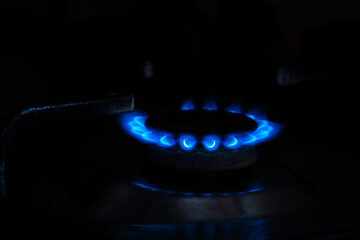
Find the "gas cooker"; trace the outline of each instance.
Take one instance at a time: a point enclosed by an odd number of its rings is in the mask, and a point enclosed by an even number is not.
[[[303,121],[299,124],[290,123],[278,137],[256,146],[257,160],[251,166],[230,171],[194,172],[167,168],[147,160],[151,150],[148,145],[135,139],[120,128],[117,115],[104,116],[77,116],[76,118],[37,122],[28,127],[23,127],[16,135],[8,153],[8,189],[7,202],[8,230],[22,233],[45,239],[56,232],[59,239],[71,234],[78,237],[117,239],[274,239],[315,239],[327,236],[341,239],[345,236],[357,238],[359,225],[357,218],[360,212],[356,187],[358,181],[356,157],[356,149],[347,149],[349,145],[332,141],[331,134]],[[144,107],[151,114],[151,103],[145,104],[140,94],[138,108]]]
[[[281,131],[282,126],[267,120],[264,113],[248,109],[248,113],[242,113],[240,105],[231,104],[223,109],[219,109],[215,101],[206,101],[201,109],[196,109],[191,100],[186,100],[178,111],[169,110],[147,116],[146,114],[135,110],[132,113],[118,114],[119,123],[127,133],[143,143],[148,144],[150,150],[148,154],[147,160],[169,169],[176,169],[185,171],[204,172],[217,172],[247,167],[256,161],[256,156],[255,145],[273,138]]]

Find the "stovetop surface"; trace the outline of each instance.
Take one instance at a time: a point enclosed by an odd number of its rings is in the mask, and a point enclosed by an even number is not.
[[[56,232],[59,238],[71,233],[75,236],[115,239],[317,239],[340,239],[347,237],[356,239],[359,235],[359,213],[357,187],[359,181],[356,144],[350,142],[349,133],[338,134],[340,129],[331,133],[326,127],[334,122],[325,122],[321,128],[312,121],[290,122],[279,137],[256,147],[258,158],[254,165],[246,169],[213,176],[196,176],[180,172],[175,173],[150,165],[145,161],[148,151],[146,144],[140,143],[123,132],[114,116],[110,116],[37,123],[19,133],[10,149],[8,206],[5,212],[9,217],[7,231],[24,236],[30,232],[34,237],[43,238]],[[142,108],[141,96],[137,108]],[[152,109],[144,104],[144,111]]]

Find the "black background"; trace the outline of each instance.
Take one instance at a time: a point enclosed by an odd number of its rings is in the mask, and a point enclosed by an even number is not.
[[[333,72],[330,76],[334,79],[315,82],[322,91],[310,89],[317,96],[325,92],[327,98],[345,92],[348,98],[352,98],[354,85],[357,81],[358,45],[359,3],[355,1],[294,1],[289,2],[281,1],[243,1],[239,4],[228,1],[185,1],[180,2],[154,1],[57,1],[53,2],[37,1],[30,3],[23,1],[1,1],[1,98],[0,113],[4,116],[27,105],[36,105],[76,98],[86,98],[128,89],[153,97],[160,95],[173,96],[180,91],[182,96],[215,93],[224,96],[234,95],[237,99],[248,96],[252,99],[263,97],[267,99],[276,95],[276,74],[279,67],[296,67],[319,68],[326,66],[331,69],[342,69],[335,78]],[[147,61],[151,62],[153,69],[153,77],[144,79],[143,64]],[[320,77],[311,77],[316,80]]]

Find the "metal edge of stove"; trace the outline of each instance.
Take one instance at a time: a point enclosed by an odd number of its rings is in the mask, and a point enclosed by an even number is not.
[[[0,195],[5,196],[7,195],[7,182],[6,159],[8,147],[15,133],[23,126],[29,125],[32,123],[40,121],[47,121],[62,118],[71,118],[83,116],[110,115],[126,112],[131,112],[134,108],[134,97],[132,93],[119,95],[112,93],[109,97],[100,99],[76,102],[42,106],[38,107],[33,107],[25,109],[15,114],[5,126],[0,137]]]

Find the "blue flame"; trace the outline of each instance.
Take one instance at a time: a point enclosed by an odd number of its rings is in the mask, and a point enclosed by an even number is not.
[[[181,107],[181,110],[194,110],[195,108],[194,104],[192,100],[189,100],[185,101]]]
[[[119,115],[119,122],[128,133],[137,139],[145,143],[150,143],[155,144],[161,147],[170,147],[178,145],[184,150],[188,151],[193,149],[198,145],[195,136],[189,134],[181,136],[177,138],[170,133],[150,130],[145,126],[145,122],[148,117],[147,115],[139,111],[135,111],[133,112]],[[256,112],[252,111],[251,114],[244,114],[257,122],[258,126],[256,130],[250,133],[241,134],[235,133],[225,136],[221,138],[215,135],[209,135],[204,137],[201,141],[202,145],[206,150],[211,151],[217,150],[221,146],[230,149],[234,149],[239,148],[244,145],[253,145],[270,140],[276,136],[281,131],[282,127],[278,124],[268,121],[261,112]],[[239,114],[241,110],[240,106],[233,105],[226,109],[227,111]],[[183,110],[189,110],[194,109],[193,103],[189,100],[180,108]],[[205,103],[204,109],[211,110],[217,110],[217,105],[209,102],[207,106]]]
[[[197,142],[194,136],[190,135],[182,135],[181,137],[180,135],[179,141],[180,147],[184,150],[192,150],[195,146],[197,143]]]
[[[242,113],[241,105],[239,104],[234,104],[236,103],[229,105],[226,109],[227,112],[230,112],[240,114]]]
[[[212,100],[210,100],[206,102],[205,103],[203,107],[203,110],[207,110],[214,111],[218,110],[218,108],[216,102]]]
[[[258,128],[253,132],[245,134],[231,134],[227,136],[223,142],[224,146],[230,149],[238,148],[243,145],[247,145],[256,144],[260,143],[264,141],[267,141],[275,137],[281,130],[281,126],[279,125],[266,120],[257,120],[255,116],[251,115],[246,115],[249,117],[253,117],[253,118],[257,123],[258,124]]]
[[[206,149],[210,151],[212,151],[216,150],[219,146],[221,142],[220,138],[218,136],[212,135],[208,135],[210,136],[205,136],[202,142],[202,143],[205,148]]]
[[[237,148],[239,143],[239,141],[235,136],[231,135],[227,136],[227,137],[223,143],[227,148]]]
[[[172,135],[165,135],[161,137],[160,140],[161,145],[164,146],[170,147],[175,145],[176,143],[176,141]]]
[[[135,111],[133,112],[119,115],[119,120],[122,124],[123,128],[125,129],[127,133],[131,135],[137,139],[145,143],[153,143],[159,146],[164,147],[170,147],[176,145],[176,141],[172,134],[162,132],[152,131],[146,128],[145,122],[148,117],[143,113],[139,111]]]

